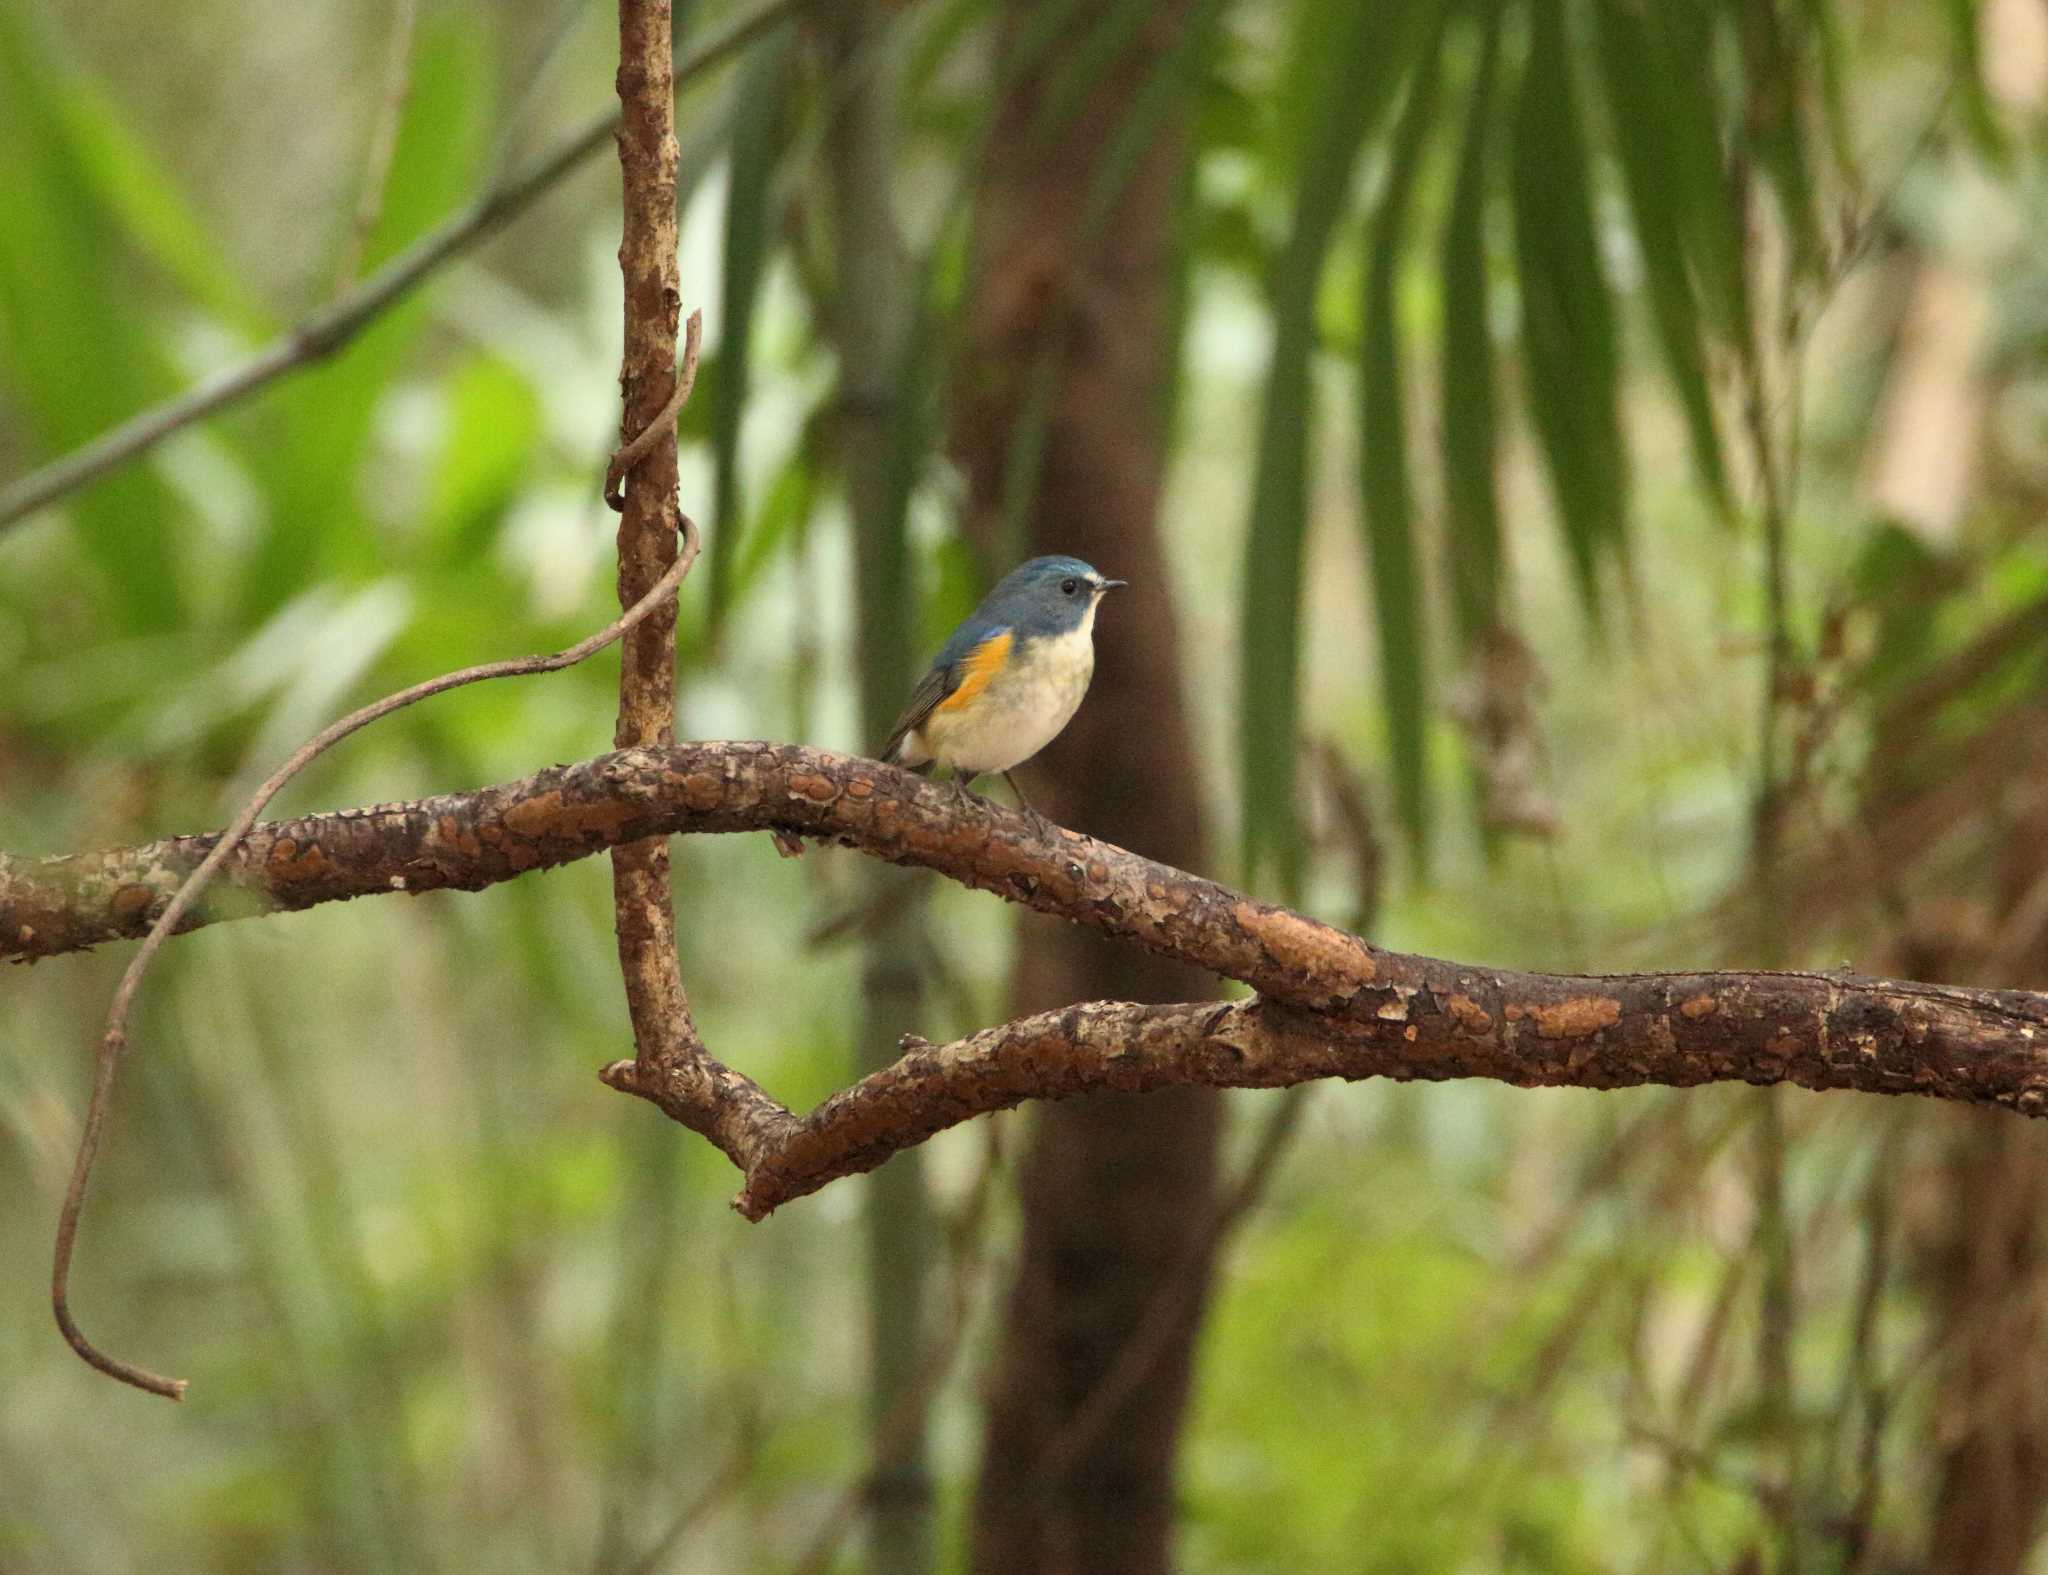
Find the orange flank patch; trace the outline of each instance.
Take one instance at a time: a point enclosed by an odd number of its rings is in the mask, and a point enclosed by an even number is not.
[[[1014,641],[1012,631],[1001,630],[981,642],[961,662],[960,684],[935,708],[940,711],[953,711],[961,709],[977,698],[1006,666]]]

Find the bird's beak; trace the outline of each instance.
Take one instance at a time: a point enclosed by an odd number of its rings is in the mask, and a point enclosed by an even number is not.
[[[1128,587],[1128,582],[1120,579],[1104,579],[1099,582],[1098,591],[1103,592]]]

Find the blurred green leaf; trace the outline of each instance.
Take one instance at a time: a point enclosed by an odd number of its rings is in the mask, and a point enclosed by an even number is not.
[[[1736,0],[1747,113],[1743,133],[1772,186],[1790,241],[1794,271],[1804,278],[1818,277],[1825,257],[1805,126],[1806,82],[1798,29],[1779,13],[1777,0]]]
[[[1274,352],[1266,384],[1245,548],[1245,599],[1241,624],[1244,699],[1239,712],[1239,767],[1243,773],[1243,861],[1247,882],[1270,863],[1285,894],[1300,886],[1300,830],[1294,818],[1294,761],[1300,692],[1300,602],[1303,598],[1303,560],[1309,539],[1309,435],[1316,425],[1311,373],[1317,342],[1317,296],[1331,237],[1349,203],[1358,152],[1393,98],[1413,45],[1419,7],[1358,6],[1325,0],[1302,8],[1303,35],[1320,39],[1319,47],[1297,46],[1282,101],[1308,89],[1315,91],[1315,110],[1294,199],[1294,220],[1273,272]]]
[[[1243,788],[1242,857],[1248,881],[1269,865],[1277,871],[1283,893],[1298,888],[1302,858],[1294,805],[1304,560],[1314,405],[1310,377],[1317,344],[1316,306],[1323,268],[1335,227],[1349,204],[1353,172],[1363,141],[1388,107],[1412,46],[1417,7],[1355,6],[1347,0],[1313,0],[1298,12],[1302,36],[1319,42],[1296,48],[1295,75],[1318,86],[1297,181],[1292,229],[1273,270],[1272,299],[1275,341],[1264,397],[1249,529],[1241,628],[1243,698],[1240,708],[1240,760]]]
[[[44,453],[54,455],[75,448],[176,388],[161,348],[147,328],[149,312],[125,263],[131,242],[122,215],[105,198],[125,178],[107,167],[118,142],[109,135],[78,136],[82,117],[66,107],[74,79],[32,15],[21,8],[0,8],[0,190],[6,193],[6,222],[0,225],[0,365],[24,426]],[[166,632],[182,622],[183,599],[176,546],[185,514],[152,466],[121,467],[68,499],[65,511],[124,624],[135,634]]]
[[[1869,526],[1845,576],[1856,603],[1877,615],[1877,633],[1859,674],[1859,681],[1881,693],[1897,684],[1906,675],[1919,673],[1928,665],[1937,646],[1937,627],[1928,610],[1929,595],[1952,589],[1958,577],[1956,567],[1931,549],[1920,536],[1894,521],[1877,521]]]
[[[752,48],[734,89],[729,170],[722,253],[720,374],[710,400],[714,470],[713,544],[707,555],[711,621],[717,627],[730,607],[734,566],[743,537],[744,504],[740,481],[740,440],[749,388],[749,365],[756,308],[773,245],[773,190],[786,140],[787,106],[792,82],[790,33],[778,29]]]
[[[1659,343],[1684,415],[1697,472],[1717,511],[1732,523],[1733,511],[1700,336],[1699,312],[1684,247],[1683,194],[1670,172],[1687,167],[1687,159],[1672,144],[1686,123],[1666,114],[1658,65],[1669,57],[1650,36],[1655,21],[1620,0],[1593,0],[1595,54],[1606,93],[1612,133],[1633,215]]]
[[[1411,197],[1434,118],[1448,3],[1429,6],[1436,14],[1408,88],[1408,98],[1392,140],[1385,186],[1369,227],[1369,260],[1365,276],[1361,362],[1361,493],[1379,645],[1381,689],[1397,808],[1418,874],[1426,873],[1430,811],[1426,751],[1429,686],[1423,594],[1414,542],[1396,303]]]
[[[440,458],[432,478],[423,528],[431,535],[435,564],[459,568],[482,556],[503,512],[526,480],[542,440],[540,399],[531,384],[504,360],[480,354],[451,374],[447,388],[447,425]]]
[[[1644,53],[1637,67],[1650,84],[1650,101],[1656,109],[1662,180],[1684,236],[1686,257],[1694,275],[1697,303],[1713,333],[1726,345],[1740,347],[1749,344],[1749,312],[1744,227],[1724,165],[1724,149],[1733,134],[1723,125],[1714,67],[1720,6],[1713,0],[1675,0],[1638,12]]]
[[[1841,169],[1854,168],[1855,152],[1849,119],[1844,42],[1836,0],[1800,0],[1802,26],[1807,34],[1819,77],[1819,103],[1832,154]]]
[[[1076,47],[1071,44],[1057,55],[1049,83],[1034,95],[1037,109],[1026,137],[1042,149],[1065,134],[1111,68],[1126,55],[1132,42],[1152,11],[1152,0],[1096,0],[1092,23]]]
[[[1110,143],[1091,175],[1082,230],[1085,247],[1119,202],[1140,160],[1158,147],[1168,127],[1185,118],[1208,68],[1224,0],[1194,0],[1186,17],[1174,32],[1171,46],[1161,54],[1120,116]]]
[[[129,241],[147,255],[197,303],[252,340],[275,332],[275,320],[243,283],[242,276],[181,195],[174,180],[121,119],[118,104],[90,80],[72,78],[57,103],[69,136],[81,154],[81,171],[92,180],[109,211],[117,215]]]
[[[375,575],[384,557],[364,518],[357,491],[379,401],[410,358],[433,309],[432,285],[396,304],[332,359],[281,384],[262,403],[228,425],[266,497],[264,530],[243,563],[239,616],[244,624],[258,621],[316,577],[337,573],[357,580]],[[429,9],[417,29],[411,87],[403,110],[379,218],[364,243],[363,268],[374,269],[471,195],[484,167],[492,65],[483,42],[488,35],[458,13]]]
[[[1461,645],[1467,648],[1497,620],[1502,572],[1502,548],[1496,484],[1496,407],[1493,353],[1487,284],[1487,194],[1494,151],[1496,86],[1503,13],[1502,0],[1487,0],[1478,8],[1481,48],[1469,99],[1451,204],[1441,245],[1443,367],[1441,417],[1446,516],[1445,540],[1453,605]]]
[[[781,550],[799,547],[807,536],[818,493],[818,479],[808,446],[800,444],[772,481],[753,520],[749,524],[733,577],[734,601],[743,603]]]
[[[985,20],[987,13],[983,0],[942,0],[916,8],[918,28],[906,51],[901,95],[907,110],[926,107],[946,97],[940,89],[946,72],[977,23]]]
[[[1602,553],[1626,550],[1626,463],[1618,415],[1618,355],[1611,297],[1601,258],[1562,0],[1532,0],[1529,50],[1515,109],[1511,180],[1528,404],[1547,460],[1568,552],[1586,609],[1598,613],[1598,567]]]
[[[1347,72],[1370,69],[1372,63],[1359,57],[1361,8],[1317,0],[1293,8],[1288,20],[1287,53],[1276,88],[1267,96],[1273,121],[1273,162],[1277,175],[1292,191],[1302,191],[1312,166],[1327,168],[1330,110],[1342,98]],[[1383,26],[1398,22],[1397,17],[1382,17]],[[1387,7],[1390,12],[1413,7]]]
[[[2002,169],[2010,163],[2011,144],[1999,122],[1984,76],[1977,0],[1941,0],[1950,35],[1955,69],[1954,79],[1963,121],[1980,155]]]

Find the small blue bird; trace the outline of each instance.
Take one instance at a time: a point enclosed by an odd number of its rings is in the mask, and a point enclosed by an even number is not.
[[[1071,556],[1045,556],[1026,561],[1000,581],[945,643],[913,694],[882,751],[881,759],[920,770],[939,764],[967,782],[983,773],[999,773],[1029,808],[1009,771],[1042,750],[1071,720],[1086,693],[1094,668],[1093,628],[1097,604],[1107,591],[1126,586]]]

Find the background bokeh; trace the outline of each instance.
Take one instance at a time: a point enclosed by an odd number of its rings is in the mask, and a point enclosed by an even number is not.
[[[1650,28],[1623,0],[1390,5],[1372,57],[1347,2],[1200,1],[1176,14],[1198,39],[1130,110],[1130,141],[1184,135],[1163,505],[1167,576],[1104,613],[1144,621],[1173,600],[1217,875],[1407,949],[1520,968],[1819,965],[2028,987],[2048,978],[2048,248],[2042,247],[2048,14],[2030,0],[1696,0]],[[73,1301],[99,1342],[194,1381],[176,1410],[103,1381],[51,1329],[45,1264],[103,1010],[127,947],[0,976],[0,1569],[855,1569],[871,1400],[862,1177],[746,1226],[723,1158],[592,1075],[629,1046],[602,860],[478,892],[358,903],[192,934],[153,975],[83,1236]],[[1731,1088],[1598,1094],[1455,1085],[1315,1087],[1220,1252],[1181,1443],[1175,1557],[1186,1570],[2026,1569],[2048,1487],[2043,1136],[2022,1123],[1899,1101]],[[566,645],[612,615],[612,520],[596,489],[618,423],[617,169],[606,149],[324,361],[0,534],[0,848],[30,857],[216,826],[297,741],[360,700],[453,666]],[[0,11],[0,478],[12,479],[274,338],[605,105],[617,56],[610,9],[563,0],[64,1]],[[833,227],[832,155],[851,102],[876,93],[898,130],[886,184],[931,365],[943,373],[972,284],[967,231],[993,102],[1035,9],[1075,72],[1130,45],[1145,7],[910,0],[874,8],[888,70],[840,69],[809,27],[781,27],[682,93],[684,297],[707,327],[705,379],[683,422],[682,497],[709,543],[682,601],[681,731],[861,749],[853,529],[834,443],[836,304],[862,289]],[[676,843],[681,967],[708,1044],[799,1109],[844,1084],[862,1057],[860,943],[813,932],[869,891],[854,853],[779,860],[764,836]],[[961,1565],[1017,1222],[1023,1111],[942,1135],[928,1147],[924,1363],[938,1567]],[[354,738],[287,791],[278,814],[478,786],[610,747],[616,657],[434,699]],[[1028,536],[969,540],[945,440],[925,434],[903,504],[915,645],[928,650]],[[931,879],[917,1033],[937,1041],[1007,1017],[1012,911]],[[1272,1095],[1230,1097],[1225,1174],[1253,1161]],[[1339,156],[1316,106],[1373,96]],[[706,2],[681,17],[682,52],[745,10]],[[1468,114],[1495,151],[1467,174]]]

